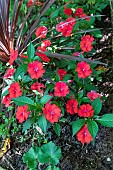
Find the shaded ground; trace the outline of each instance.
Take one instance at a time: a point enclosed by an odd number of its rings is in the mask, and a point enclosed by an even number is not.
[[[61,160],[60,159],[60,164],[59,166],[61,170],[113,170],[113,129],[107,128],[100,126],[99,128],[99,132],[96,138],[95,144],[86,145],[82,146],[72,135],[71,130],[71,128],[68,124],[63,127],[62,128],[62,133],[60,138],[59,138],[54,134],[52,138],[53,138],[53,140],[57,145],[61,147],[63,156]],[[111,48],[111,44],[112,33],[110,29],[111,25],[110,20],[109,8],[107,7],[105,11],[106,11],[107,15],[103,19],[101,27],[105,28],[102,30],[103,38],[98,42],[98,46],[94,48],[98,50],[96,55],[95,56],[96,59],[101,59],[101,61],[108,63],[109,67],[109,71],[108,69],[104,74],[103,72],[103,82],[98,83],[99,87],[100,91],[101,91],[108,96],[109,96],[105,103],[103,108],[102,113],[113,113],[113,76],[111,68],[112,67],[113,59]],[[4,168],[10,170],[23,170],[27,169],[25,165],[22,162],[22,156],[24,152],[28,150],[29,149],[31,145],[31,141],[26,136],[26,141],[22,143],[19,142],[19,136],[21,136],[22,135],[18,133],[16,137],[15,135],[11,140],[12,140],[11,148],[7,153],[0,161],[0,165]],[[41,169],[41,170],[45,170],[45,166],[44,165]]]

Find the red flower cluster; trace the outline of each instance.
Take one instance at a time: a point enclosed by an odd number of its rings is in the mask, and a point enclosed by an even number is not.
[[[85,78],[91,75],[92,71],[90,68],[90,65],[87,63],[83,61],[79,63],[78,62],[76,70],[78,73],[78,77],[81,78]]]
[[[78,111],[78,103],[76,99],[70,99],[67,103],[66,105],[66,109],[68,113],[73,114],[77,113]]]
[[[60,108],[54,104],[49,104],[49,103],[45,105],[45,108],[43,108],[43,112],[45,116],[45,117],[48,121],[52,123],[57,122],[58,122],[58,118],[61,116],[60,112],[61,112]]]
[[[33,4],[33,0],[28,0],[27,8],[28,7],[29,7]],[[40,0],[37,0],[35,3],[35,5],[39,5],[42,6],[44,4],[38,1]]]
[[[15,82],[11,84],[8,90],[10,99],[15,98],[16,98],[22,95],[22,90],[21,92],[20,86],[18,82]]]
[[[44,52],[42,53],[47,52],[46,48],[43,48],[40,46],[36,49],[40,52]]]
[[[56,29],[57,31],[62,33],[63,36],[67,37],[71,35],[73,28],[73,27],[75,24],[75,19],[73,18],[69,18],[65,20],[67,21],[65,22],[60,22],[60,23],[56,25]]]
[[[71,15],[73,11],[72,12],[71,8],[64,8],[64,13],[69,16],[70,15]]]
[[[18,55],[18,51],[13,49],[12,48],[10,55],[10,60],[9,61],[10,65],[13,65],[14,61],[16,60]]]
[[[28,119],[28,117],[30,113],[31,112],[27,111],[28,109],[28,105],[23,105],[25,106],[20,106],[17,108],[16,117],[16,118],[19,122],[20,123],[21,123]]]
[[[44,85],[44,84],[36,82],[37,83],[35,83],[31,85],[31,90],[37,90],[39,92],[43,93],[43,89],[42,91],[41,88],[46,88]]]
[[[35,77],[37,79],[43,76],[43,73],[45,73],[45,69],[44,71],[43,66],[41,62],[35,61],[33,62],[28,64],[28,72],[33,80]]]
[[[36,55],[40,57],[44,62],[49,62],[50,60],[47,56],[47,55],[41,52],[36,52]]]
[[[93,90],[92,91],[87,93],[87,97],[91,100],[93,101],[94,100],[99,97],[100,97],[100,94]]]
[[[85,104],[81,105],[78,111],[78,115],[81,117],[92,117],[94,113],[94,111],[91,105],[89,104]]]
[[[89,22],[90,18],[86,18],[84,17],[87,17],[87,14],[83,13],[83,9],[81,8],[77,8],[74,15],[72,16],[75,17],[84,18],[87,20],[88,20]]]
[[[23,54],[20,54],[21,59],[22,58],[26,58],[27,59],[29,57]]]
[[[15,71],[15,69],[13,68],[9,68],[4,76],[5,79],[11,78],[13,75]]]
[[[9,95],[10,94],[6,95],[2,100],[2,103],[7,107],[9,107],[11,103],[11,99]]]
[[[86,143],[90,143],[93,139],[91,135],[88,130],[87,125],[86,123],[77,133],[76,135],[78,140],[79,141],[83,144]]]
[[[64,82],[57,82],[54,88],[54,95],[60,97],[65,97],[68,93],[69,95],[69,89],[66,83]]]
[[[73,27],[76,23],[74,18],[70,17],[66,19],[67,24]]]
[[[80,17],[83,13],[83,9],[81,8],[77,8],[75,12],[74,17],[77,17],[75,16]]]
[[[63,77],[68,73],[63,69],[59,69],[58,72],[59,77],[60,75],[60,80],[63,80]]]
[[[51,44],[50,40],[43,40],[41,46],[41,47],[46,49],[46,48],[50,46]]]
[[[36,33],[35,31],[36,37],[41,38],[45,38],[47,34],[47,28],[44,26],[39,26],[41,27],[37,28]]]
[[[88,52],[92,50],[93,46],[92,45],[93,40],[94,42],[94,38],[92,36],[88,35],[84,36],[81,38],[80,47],[83,52],[84,54],[84,52]]]

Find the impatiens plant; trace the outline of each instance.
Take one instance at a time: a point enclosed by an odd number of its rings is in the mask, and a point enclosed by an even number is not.
[[[72,125],[72,135],[76,137],[82,144],[89,143],[94,140],[98,132],[98,123],[108,127],[113,127],[113,114],[105,114],[99,115],[102,108],[102,102],[104,98],[98,90],[97,86],[94,85],[94,80],[97,81],[101,72],[100,70],[96,70],[97,64],[107,65],[99,61],[91,60],[92,56],[95,51],[93,47],[94,43],[96,43],[96,38],[100,32],[98,29],[94,28],[94,18],[102,15],[94,15],[92,16],[81,7],[77,6],[75,2],[69,2],[63,1],[61,8],[59,7],[60,3],[54,4],[55,0],[37,1],[28,0],[26,6],[28,13],[20,23],[21,6],[24,1],[15,1],[14,6],[14,10],[12,13],[10,4],[12,1],[8,0],[0,1],[0,13],[1,11],[0,22],[1,29],[0,36],[0,58],[2,61],[7,63],[7,69],[4,75],[3,79],[6,85],[2,93],[2,104],[14,111],[12,115],[16,118],[18,123],[23,123],[23,127],[22,132],[37,129],[38,133],[41,137],[41,142],[36,146],[31,147],[30,150],[23,155],[23,161],[27,164],[30,169],[36,169],[37,165],[44,164],[48,165],[47,169],[52,170],[58,170],[57,165],[61,156],[61,150],[53,142],[49,142],[48,134],[51,129],[52,128],[59,137],[62,126],[65,122],[63,118],[67,119],[73,116],[75,121],[68,122],[71,127]],[[4,14],[4,8],[7,12]]]

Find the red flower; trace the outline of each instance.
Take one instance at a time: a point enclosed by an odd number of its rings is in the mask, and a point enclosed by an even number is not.
[[[43,53],[48,51],[46,49],[41,47],[40,45],[37,49],[39,52],[43,52]]]
[[[73,28],[72,24],[69,23],[69,24],[66,22],[60,22],[60,23],[56,25],[56,29],[57,31],[62,33],[63,36],[67,37],[71,35]]]
[[[12,48],[10,55],[10,59],[9,62],[11,66],[15,60],[16,60],[18,55],[18,51],[13,49]]]
[[[81,48],[83,52],[87,52],[91,51],[93,47],[92,44],[92,43],[94,39],[92,36],[88,35],[84,36],[81,38],[80,47]]]
[[[21,59],[22,58],[26,58],[27,59],[29,57],[23,54],[20,54]]]
[[[83,18],[84,18],[88,21],[90,21],[90,18],[86,16],[88,15],[84,13],[82,14],[78,17]],[[88,18],[85,18],[86,17]]]
[[[44,62],[49,62],[50,60],[47,56],[46,54],[40,52],[36,52],[36,55],[40,57]]]
[[[64,28],[66,24],[67,26],[66,22],[60,22],[60,23],[56,25],[56,29],[58,32],[62,32],[62,31]]]
[[[71,17],[69,18],[68,19],[67,17],[66,22],[70,22],[66,24],[73,26],[77,23],[76,22],[75,19]]]
[[[37,83],[35,83],[31,85],[31,90],[37,90],[38,92],[42,92],[44,91],[40,89],[43,88],[45,88],[44,84],[36,82]]]
[[[72,26],[68,24],[69,25],[65,25],[64,29],[62,31],[62,35],[66,37],[70,36],[72,32],[73,28]]]
[[[46,48],[50,46],[51,44],[50,40],[43,40],[41,46],[42,48]]]
[[[91,135],[88,130],[87,125],[86,123],[77,133],[76,135],[78,140],[79,141],[83,144],[86,143],[90,143],[93,139]]]
[[[11,100],[9,94],[7,95],[3,98],[2,103],[7,107],[9,107],[11,103]]]
[[[33,0],[28,0],[27,8],[28,7],[29,7],[33,4]]]
[[[43,76],[43,73],[45,73],[45,69],[44,71],[43,66],[41,62],[35,61],[33,62],[28,64],[28,72],[33,80],[35,77],[37,79]]]
[[[75,52],[74,51],[73,56],[78,57],[80,56],[80,53],[79,52]]]
[[[68,93],[69,95],[69,89],[66,83],[64,82],[57,82],[54,88],[54,95],[59,97],[63,97],[67,95]]]
[[[94,40],[94,38],[93,37],[89,35],[86,35],[82,37],[81,40],[84,41],[92,43]]]
[[[67,102],[66,107],[66,109],[68,113],[72,114],[77,113],[78,109],[78,103],[76,99],[71,99]]]
[[[91,75],[92,71],[90,68],[90,65],[87,63],[83,61],[79,63],[78,62],[76,70],[78,73],[78,77],[81,78],[85,78]]]
[[[87,97],[91,100],[93,101],[94,100],[99,97],[100,97],[100,94],[93,90],[92,91],[87,93]]]
[[[81,105],[78,111],[78,115],[81,117],[92,117],[94,113],[94,111],[91,105],[89,104],[85,104]]]
[[[13,68],[9,68],[4,76],[5,79],[11,78],[13,75],[15,71],[15,69]]]
[[[64,13],[69,16],[70,15],[71,15],[73,11],[72,12],[71,8],[64,8]]]
[[[48,121],[52,123],[57,122],[58,122],[58,118],[61,116],[60,112],[61,112],[60,108],[54,104],[46,104],[44,109],[43,107],[43,112],[45,116],[45,117]]]
[[[36,33],[35,31],[36,37],[41,38],[45,38],[47,34],[47,28],[44,26],[39,26],[41,27],[37,28]]]
[[[19,122],[20,123],[21,123],[28,119],[28,117],[30,113],[31,112],[27,111],[28,107],[28,105],[23,105],[25,106],[20,106],[17,108],[16,117],[16,118]]]
[[[29,7],[33,4],[33,0],[28,0],[27,8],[28,7]],[[35,5],[39,5],[42,6],[44,4],[38,1],[40,0],[37,0],[35,3]]]
[[[68,73],[63,69],[59,69],[58,72],[59,77],[60,75],[60,80],[63,80],[63,77]]]
[[[80,15],[84,14],[83,13],[83,9],[81,8],[77,8],[75,12],[74,17],[77,17],[75,16],[80,17]]]
[[[22,90],[21,92],[20,86],[18,82],[14,82],[16,83],[12,83],[9,88],[8,91],[9,91],[9,95],[11,99],[14,98],[16,98],[22,95]]]

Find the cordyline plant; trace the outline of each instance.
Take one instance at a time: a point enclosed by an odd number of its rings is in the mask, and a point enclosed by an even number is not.
[[[0,59],[1,61],[8,62],[11,54],[11,51],[15,49],[16,50],[18,51],[18,54],[20,54],[25,51],[25,50],[29,43],[31,38],[34,33],[40,22],[41,17],[43,16],[50,7],[56,0],[48,0],[44,2],[42,7],[40,9],[36,15],[39,17],[33,21],[32,22],[23,36],[23,30],[27,20],[28,20],[29,17],[35,4],[36,0],[32,3],[28,12],[23,21],[20,25],[20,27],[17,25],[21,7],[23,2],[23,0],[15,0],[14,2],[14,6],[12,14],[12,16],[10,19],[10,8],[11,0],[3,0],[5,1],[0,0],[0,29],[1,27],[0,36]],[[83,61],[92,62],[100,64],[104,64],[102,63],[97,61],[93,61],[85,59],[81,59],[73,57],[66,55],[52,54],[52,53],[48,55],[51,57],[62,58],[66,58],[72,60]],[[15,38],[15,34],[17,30],[18,29],[19,29],[18,33],[18,37]],[[37,37],[35,40],[36,42],[36,40],[41,37]],[[87,18],[87,16],[83,16],[83,17]],[[71,22],[73,21],[69,21],[67,22]],[[77,20],[76,18],[75,21]]]
[[[50,127],[53,128],[57,135],[60,136],[62,124],[69,121],[71,116],[73,116],[75,121],[69,123],[72,127],[72,133],[82,144],[89,143],[95,139],[98,131],[98,122],[107,127],[113,127],[113,114],[107,114],[100,116],[99,114],[101,110],[103,97],[98,91],[97,87],[94,87],[93,80],[98,80],[101,72],[98,68],[94,68],[99,64],[104,64],[102,62],[88,59],[83,56],[92,50],[93,48],[94,37],[89,34],[81,35],[83,29],[79,29],[80,38],[81,40],[76,42],[79,44],[79,49],[81,52],[74,52],[72,57],[70,54],[70,50],[74,48],[72,42],[72,47],[57,47],[51,48],[51,42],[49,38],[45,39],[49,32],[46,26],[40,24],[42,18],[50,7],[56,0],[48,0],[39,8],[35,18],[29,22],[29,26],[24,30],[27,21],[32,14],[32,10],[37,1],[29,1],[28,5],[29,9],[27,14],[23,20],[23,22],[18,24],[20,11],[23,0],[15,0],[12,15],[10,15],[10,0],[0,0],[0,25],[1,29],[0,34],[0,57],[1,61],[8,63],[9,68],[4,75],[4,80],[7,85],[5,89],[3,89],[2,96],[2,102],[8,109],[8,111],[13,108],[15,112],[9,115],[12,123],[15,116],[19,123],[23,123],[23,127],[22,131],[25,132],[31,128],[32,128],[33,132],[38,131],[38,137],[41,140],[38,146],[32,146],[27,153],[23,155],[23,161],[27,164],[30,169],[36,169],[37,165],[37,162],[42,164],[46,163],[49,165],[47,169],[51,169],[58,170],[57,165],[61,156],[61,149],[55,145],[51,140],[48,144],[48,133]],[[72,8],[67,8],[67,3],[64,7],[65,21],[62,21],[62,18],[57,18],[59,24],[56,24],[56,28],[52,28],[52,32],[54,29],[57,33],[54,37],[53,31],[51,35],[55,38],[55,42],[60,36],[64,38],[59,40],[64,43],[65,39],[70,42],[70,37],[73,38],[73,27],[81,20],[79,24],[81,28],[81,22],[84,26],[85,21],[90,23],[90,17],[85,14],[82,8],[78,8],[73,12]],[[61,54],[55,52],[59,50],[63,51]],[[37,44],[34,44],[37,40],[41,41]],[[33,37],[35,32],[36,38]],[[65,54],[63,50],[67,50]],[[42,143],[47,143],[41,146]]]

